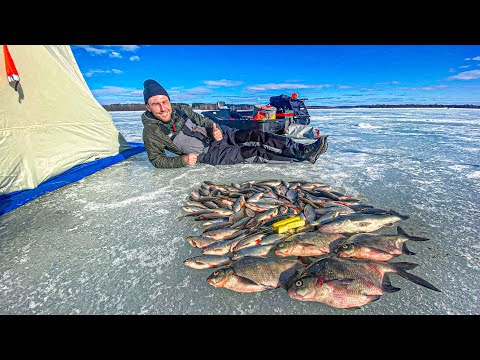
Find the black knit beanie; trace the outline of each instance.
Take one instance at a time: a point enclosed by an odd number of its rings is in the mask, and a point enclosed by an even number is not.
[[[148,103],[148,99],[153,96],[158,95],[162,95],[166,96],[170,101],[170,98],[166,90],[156,81],[152,79],[149,79],[144,82],[144,89],[143,93],[145,102],[146,105]]]

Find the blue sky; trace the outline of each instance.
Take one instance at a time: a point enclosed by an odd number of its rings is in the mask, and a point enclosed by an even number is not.
[[[469,104],[480,105],[480,45],[72,45],[72,50],[82,73],[96,99],[103,105],[118,103],[143,103],[143,81],[149,78],[155,79],[167,89],[172,102],[203,102],[214,103],[218,101],[234,104],[268,104],[271,96],[297,92],[300,98],[308,98],[307,105],[324,105],[328,106],[386,104]]]

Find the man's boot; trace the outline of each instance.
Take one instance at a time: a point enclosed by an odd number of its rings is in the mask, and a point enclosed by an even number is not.
[[[305,146],[302,156],[303,160],[307,160],[311,163],[314,164],[319,156],[327,151],[328,147],[328,143],[327,141],[328,135],[324,136],[320,136],[318,140],[311,144]]]

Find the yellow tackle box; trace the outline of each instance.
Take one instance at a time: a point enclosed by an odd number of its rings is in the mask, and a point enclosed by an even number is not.
[[[275,232],[281,234],[287,232],[288,230],[303,226],[305,225],[305,220],[301,219],[299,216],[295,216],[295,217],[276,222],[272,225]]]
[[[301,220],[300,216],[293,216],[295,217],[285,219],[283,220],[278,221],[272,224],[273,229],[275,230],[277,227],[288,224],[288,223],[296,221]]]

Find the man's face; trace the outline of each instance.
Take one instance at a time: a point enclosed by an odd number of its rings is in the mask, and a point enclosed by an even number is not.
[[[156,95],[149,98],[146,106],[147,110],[151,112],[155,117],[161,121],[166,123],[170,121],[172,113],[172,109],[171,104],[167,96],[163,95]]]

